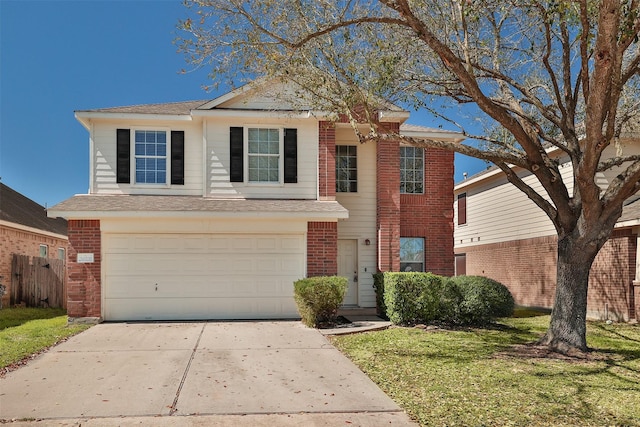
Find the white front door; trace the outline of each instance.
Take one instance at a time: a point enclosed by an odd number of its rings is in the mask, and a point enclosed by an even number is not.
[[[357,240],[353,239],[338,239],[338,275],[347,278],[349,282],[348,288],[343,303],[345,305],[358,305],[358,279],[357,256]]]

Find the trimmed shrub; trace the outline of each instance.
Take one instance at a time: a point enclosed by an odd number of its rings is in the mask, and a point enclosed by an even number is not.
[[[386,307],[384,301],[384,273],[381,272],[373,274],[373,287],[375,291],[376,297],[376,312],[378,316],[388,320],[388,317],[386,313]]]
[[[507,317],[513,314],[515,303],[512,295],[506,286],[494,280],[481,276],[458,276],[448,279],[456,285],[462,296],[462,301],[460,305],[459,319],[462,324],[486,324],[500,317]]]
[[[449,317],[456,318],[460,299],[457,289],[444,277],[429,273],[419,273],[415,272],[405,273],[396,273],[386,272],[384,276],[384,301],[389,319],[395,324],[409,324],[439,322],[449,322]]]
[[[344,298],[348,285],[348,279],[343,277],[333,276],[322,276],[302,279],[294,282],[294,298],[300,315],[304,324],[309,327],[316,327],[323,324],[335,323],[337,318],[337,311]]]

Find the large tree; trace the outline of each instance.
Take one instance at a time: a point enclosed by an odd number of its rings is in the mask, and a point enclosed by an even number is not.
[[[558,351],[586,350],[586,313],[589,270],[597,254],[608,239],[622,211],[623,203],[640,189],[640,156],[621,153],[603,157],[603,150],[618,143],[624,132],[634,132],[638,109],[640,0],[225,0],[185,0],[189,17],[179,23],[185,34],[177,40],[190,65],[211,67],[213,81],[236,84],[260,76],[287,79],[302,90],[287,94],[314,107],[348,116],[362,141],[403,137],[391,133],[377,119],[382,99],[420,109],[426,109],[457,126],[470,138],[463,144],[433,141],[413,143],[448,149],[494,163],[503,171],[509,181],[528,196],[552,220],[558,235],[557,290],[549,329],[540,342]],[[486,123],[481,132],[465,129],[461,110]],[[544,191],[536,191],[513,170],[520,167],[534,175]],[[566,159],[573,167],[573,182],[562,181],[559,159]],[[597,174],[614,169],[618,174],[603,188],[596,183]],[[360,133],[357,123],[368,122],[370,131]]]

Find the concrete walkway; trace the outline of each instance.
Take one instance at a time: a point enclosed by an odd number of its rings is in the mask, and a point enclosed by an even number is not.
[[[115,323],[97,325],[45,353],[34,361],[0,379],[0,420],[15,420],[11,425],[108,426],[148,425],[161,426],[205,426],[214,425],[260,426],[399,425],[414,425],[400,408],[316,330],[304,327],[300,322],[273,322]]]

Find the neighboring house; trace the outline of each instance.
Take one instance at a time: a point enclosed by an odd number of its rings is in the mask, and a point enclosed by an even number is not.
[[[68,250],[67,227],[67,220],[61,219],[48,218],[45,208],[0,182],[0,283],[6,287],[5,294],[2,298],[2,307],[9,307],[13,254],[60,259],[65,259]]]
[[[552,308],[554,301],[556,281],[557,235],[551,221],[538,207],[513,185],[508,183],[503,173],[495,167],[456,184],[455,189],[455,236],[456,274],[479,275],[488,276],[505,284],[512,292],[518,305]],[[588,295],[588,317],[618,321],[636,320],[640,315],[640,268],[638,268],[640,219],[640,194],[627,201],[622,214],[611,237],[597,257],[592,267]],[[621,138],[619,150],[625,155],[640,153],[640,140],[633,136]],[[561,171],[563,179],[572,193],[572,167],[566,158],[561,158]],[[515,168],[523,179],[537,191],[541,191],[541,186],[529,172]],[[618,173],[618,169],[598,174],[596,179],[604,188]],[[609,157],[615,148],[610,146],[604,154]]]
[[[196,101],[76,111],[77,120],[88,130],[91,158],[90,194],[76,196],[49,209],[49,215],[69,219],[70,251],[68,309],[69,317],[111,320],[157,319],[299,318],[293,298],[293,282],[302,277],[339,274],[350,279],[344,305],[350,307],[375,307],[372,273],[379,271],[424,270],[453,275],[453,153],[400,146],[397,141],[360,144],[348,123],[335,123],[323,112],[296,109],[271,94],[285,89],[272,86],[257,87],[248,85],[211,101]],[[382,123],[413,137],[461,141],[457,133],[402,124],[410,114],[394,106],[379,113]]]

